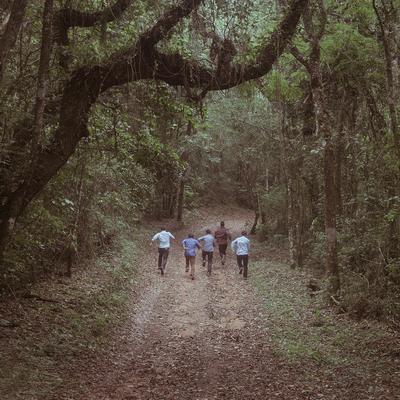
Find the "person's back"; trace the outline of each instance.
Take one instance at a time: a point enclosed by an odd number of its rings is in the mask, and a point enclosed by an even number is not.
[[[214,236],[211,234],[211,230],[207,228],[206,233],[206,235],[199,238],[198,240],[203,242],[202,253],[202,261],[203,267],[204,267],[206,263],[206,259],[207,257],[208,269],[207,271],[208,275],[211,275],[212,263],[213,255],[215,244]]]
[[[158,248],[169,248],[170,246],[170,239],[173,238],[174,240],[174,236],[169,232],[164,229],[153,236],[152,241],[158,240],[159,244]]]
[[[240,236],[232,242],[232,246],[234,247],[235,253],[237,255],[248,255],[249,253],[249,249],[250,241],[247,237],[243,236]]]
[[[213,252],[214,250],[214,238],[212,234],[210,233],[208,233],[208,234],[199,238],[198,240],[204,242],[203,247],[203,251],[208,252]]]
[[[158,241],[158,268],[163,276],[165,271],[165,270],[169,253],[170,244],[170,240],[175,238],[171,233],[165,230],[165,228],[161,228],[161,231],[154,235],[151,242]]]
[[[185,255],[191,257],[197,256],[196,255],[197,250],[199,247],[199,241],[193,238],[187,238],[183,240],[183,244],[185,248]]]
[[[225,263],[226,257],[226,251],[228,243],[228,239],[230,239],[230,236],[227,229],[226,230],[224,221],[221,221],[220,226],[215,232],[214,236],[216,241],[217,242],[220,256],[222,265],[226,264]]]
[[[232,241],[231,246],[233,251],[235,252],[239,269],[239,273],[242,274],[243,272],[243,277],[247,279],[248,268],[249,252],[250,244],[250,240],[246,237],[247,235],[246,231],[242,231],[241,236]]]
[[[182,245],[184,249],[184,254],[186,261],[186,272],[190,271],[189,270],[189,264],[191,268],[191,270],[190,275],[192,279],[194,279],[195,269],[195,260],[197,249],[201,249],[200,243],[195,239],[194,238],[193,234],[189,234],[187,238],[182,241]]]
[[[215,239],[218,245],[223,244],[227,244],[228,240],[228,234],[227,230],[223,225],[216,230],[214,235],[215,237]]]

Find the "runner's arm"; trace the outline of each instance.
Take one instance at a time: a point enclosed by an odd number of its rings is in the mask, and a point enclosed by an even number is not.
[[[153,244],[154,241],[158,239],[159,235],[159,233],[158,233],[156,234],[155,234],[151,240],[151,244]]]
[[[173,239],[175,239],[175,237],[169,232],[168,232],[170,237]]]
[[[234,252],[235,252],[236,248],[236,240],[238,239],[235,239],[235,240],[231,242],[231,247]]]

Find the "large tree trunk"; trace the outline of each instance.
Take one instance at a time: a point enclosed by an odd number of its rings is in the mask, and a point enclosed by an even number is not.
[[[177,207],[177,221],[180,222],[182,221],[183,217],[184,198],[185,188],[185,178],[183,177],[181,177],[178,190]]]
[[[93,81],[88,85],[82,86],[80,75],[76,75],[70,82],[65,90],[60,115],[60,125],[51,144],[47,147],[40,149],[36,157],[36,161],[27,172],[25,166],[14,174],[14,181],[21,182],[15,189],[10,185],[6,186],[0,197],[0,269],[3,264],[3,255],[16,221],[26,207],[39,192],[45,187],[48,182],[66,162],[72,154],[82,137],[87,136],[87,121],[90,108],[96,98],[92,93],[99,93],[99,82]]]
[[[345,138],[344,131],[344,109],[345,105],[342,101],[343,106],[342,111],[339,116],[339,126],[335,142],[335,184],[336,198],[337,214],[342,216],[343,210],[342,182],[342,174],[343,164],[345,157],[345,147],[344,142]]]
[[[31,143],[31,162],[34,162],[37,150],[44,125],[44,113],[48,88],[49,68],[52,49],[53,38],[52,37],[53,11],[53,0],[46,0],[45,2],[42,21],[42,39],[38,75],[38,81],[35,107],[34,114],[34,128],[33,137]]]
[[[289,175],[287,179],[287,188],[288,208],[287,212],[288,226],[288,236],[289,250],[290,266],[293,268],[297,267],[297,249],[296,230],[297,220],[296,222],[295,201],[296,201],[295,196],[293,185],[293,178]]]
[[[259,221],[260,214],[258,210],[257,208],[254,213],[254,219],[253,224],[250,230],[251,235],[256,233],[256,229],[258,224],[258,219]]]
[[[18,36],[25,14],[27,4],[27,0],[14,0],[8,20],[6,28],[3,34],[0,39],[0,82],[1,82],[8,57],[10,51],[14,46]]]
[[[312,81],[312,89],[315,108],[316,122],[316,131],[325,138],[324,159],[324,186],[325,220],[326,252],[325,260],[327,273],[330,281],[330,293],[334,295],[340,290],[340,283],[339,268],[337,262],[337,243],[336,220],[337,204],[336,206],[337,194],[335,184],[335,170],[336,166],[335,155],[335,147],[333,141],[333,134],[331,130],[329,121],[324,116],[328,114],[326,106],[326,101],[322,92],[322,83],[320,71],[319,58],[318,61],[313,62],[312,67],[313,74]]]
[[[387,102],[389,110],[390,129],[393,139],[395,157],[400,160],[400,135],[398,125],[398,114],[397,110],[400,91],[399,80],[399,58],[397,41],[400,39],[399,34],[399,17],[397,7],[391,2],[381,8],[377,5],[376,0],[373,0],[374,9],[378,19],[385,56],[387,91]],[[399,247],[400,241],[400,218],[396,215],[389,223],[388,229],[389,257],[397,257],[400,253]],[[388,182],[388,190],[391,200],[389,205],[390,209],[395,209],[396,205],[395,199],[399,194],[399,184],[400,180],[397,176],[392,182]],[[398,168],[398,176],[400,176],[400,168]]]
[[[325,211],[325,234],[326,238],[325,269],[330,281],[329,291],[333,296],[340,290],[340,281],[339,268],[337,262],[337,257],[336,206],[337,195],[335,187],[335,150],[333,141],[332,122],[329,116],[328,102],[323,93],[323,83],[321,71],[320,42],[325,32],[325,28],[327,20],[327,16],[323,0],[317,0],[315,10],[307,5],[303,16],[304,26],[311,48],[310,56],[306,59],[295,47],[291,46],[291,51],[295,58],[306,67],[310,77],[311,83],[312,100],[314,105],[315,121],[315,131],[316,135],[325,139],[324,158],[324,189]],[[314,24],[315,19],[318,19],[319,25]]]
[[[325,205],[325,224],[326,246],[326,266],[330,280],[330,293],[335,294],[339,291],[340,287],[339,271],[337,261],[337,243],[336,220],[336,201],[335,176],[335,155],[334,146],[332,142],[332,138],[327,138],[324,153],[324,183]]]

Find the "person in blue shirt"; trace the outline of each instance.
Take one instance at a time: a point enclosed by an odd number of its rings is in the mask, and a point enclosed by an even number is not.
[[[182,245],[185,251],[184,250],[184,254],[186,261],[186,272],[190,271],[189,270],[189,264],[191,268],[190,272],[190,276],[192,280],[195,278],[195,260],[197,249],[201,249],[200,243],[195,239],[193,234],[189,234],[187,238],[182,241]]]
[[[242,231],[241,236],[232,241],[231,246],[233,250],[237,257],[237,262],[239,269],[239,273],[242,274],[243,272],[243,277],[247,279],[248,265],[248,261],[250,244],[250,240],[246,237],[247,235],[246,231]]]
[[[206,264],[206,258],[207,260],[207,275],[211,275],[213,256],[215,245],[214,237],[211,233],[211,229],[207,229],[206,231],[206,235],[199,238],[198,241],[203,241],[202,254],[202,264],[204,268]]]

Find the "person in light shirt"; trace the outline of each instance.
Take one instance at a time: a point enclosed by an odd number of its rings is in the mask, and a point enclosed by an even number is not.
[[[158,268],[163,276],[164,275],[168,258],[170,246],[170,240],[175,238],[170,232],[166,231],[164,227],[162,227],[160,232],[154,235],[151,242],[157,241],[159,242],[158,249]]]
[[[214,237],[211,233],[211,229],[207,229],[206,231],[206,235],[199,238],[198,239],[199,242],[203,241],[202,252],[202,264],[204,268],[206,264],[206,258],[207,260],[207,275],[211,275],[213,256],[214,249],[215,245]]]
[[[246,231],[242,231],[241,236],[232,241],[231,245],[232,249],[236,255],[237,259],[237,263],[239,268],[239,273],[242,274],[243,272],[243,277],[247,279],[248,267],[248,261],[250,244],[250,240],[246,237],[247,235]]]

